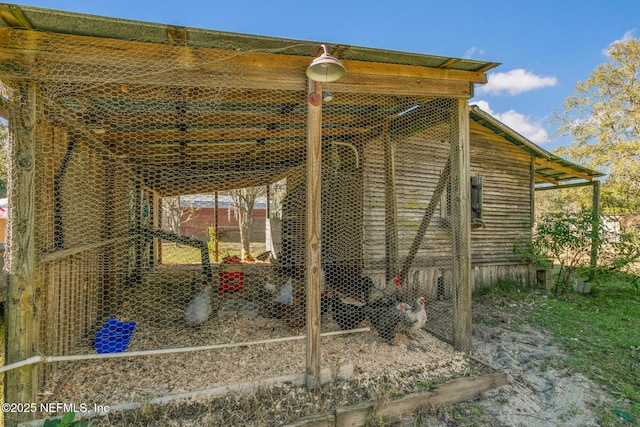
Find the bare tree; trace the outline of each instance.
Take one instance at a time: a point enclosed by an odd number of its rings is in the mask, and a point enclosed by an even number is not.
[[[234,209],[238,217],[241,243],[242,247],[241,256],[244,261],[250,253],[250,233],[253,220],[253,211],[256,200],[260,197],[266,194],[266,186],[260,186],[258,187],[252,187],[230,190],[229,194],[233,201],[234,205]]]
[[[179,235],[181,234],[181,225],[189,221],[193,216],[195,209],[189,204],[187,204],[188,209],[186,217],[183,218],[185,211],[185,206],[181,203],[180,196],[174,197],[166,197],[162,199],[162,206],[163,216],[166,220],[165,229]]]

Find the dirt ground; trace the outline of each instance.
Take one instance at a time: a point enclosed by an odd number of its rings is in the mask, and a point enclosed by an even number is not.
[[[548,427],[583,427],[600,426],[597,415],[607,404],[607,397],[604,390],[581,374],[566,367],[562,362],[565,357],[562,351],[549,343],[550,337],[542,332],[516,321],[515,315],[480,306],[474,308],[473,345],[475,356],[495,368],[505,371],[509,377],[509,384],[486,393],[476,400],[441,409],[435,414],[425,415],[407,420],[402,424],[408,426],[442,427],[449,426],[475,426],[510,427],[527,426]]]

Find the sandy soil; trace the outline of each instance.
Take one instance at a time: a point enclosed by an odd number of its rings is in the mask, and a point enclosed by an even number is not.
[[[475,401],[460,404],[453,408],[444,408],[434,415],[407,420],[404,424],[434,427],[455,426],[497,426],[513,427],[524,426],[551,427],[559,426],[570,427],[588,427],[600,425],[596,414],[608,402],[604,390],[581,374],[562,366],[561,360],[565,358],[563,352],[549,343],[549,335],[515,321],[514,315],[496,311],[495,307],[489,308],[480,306],[476,308],[476,315],[479,310],[484,323],[476,322],[473,327],[473,344],[475,356],[495,368],[505,371],[509,376],[509,384],[486,393]]]

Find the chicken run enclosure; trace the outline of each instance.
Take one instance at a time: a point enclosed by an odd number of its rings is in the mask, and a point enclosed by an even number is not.
[[[79,393],[83,402],[110,405],[300,373],[310,388],[322,381],[323,368],[364,361],[390,363],[381,352],[394,347],[394,364],[403,366],[403,352],[412,352],[423,365],[457,358],[471,346],[471,301],[470,228],[474,227],[472,178],[469,173],[469,115],[467,100],[494,63],[395,52],[327,43],[327,52],[342,62],[347,73],[338,81],[325,83],[308,80],[304,72],[319,52],[320,43],[199,30],[2,5],[3,26],[0,30],[0,77],[10,128],[10,218],[8,258],[9,286],[6,303],[8,336],[7,363],[25,363],[6,372],[7,401],[68,401]],[[263,188],[274,249],[270,255],[254,262],[216,262],[206,241],[180,235],[163,222],[163,207],[170,198],[244,188]],[[185,258],[168,264],[166,257],[178,247]]]

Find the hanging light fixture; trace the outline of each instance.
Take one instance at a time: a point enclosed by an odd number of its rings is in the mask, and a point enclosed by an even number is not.
[[[323,43],[318,50],[316,56],[306,70],[307,77],[312,80],[323,83],[335,82],[341,78],[346,74],[346,70],[339,60],[328,53],[325,45]]]

